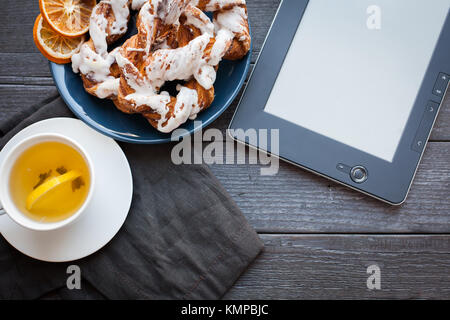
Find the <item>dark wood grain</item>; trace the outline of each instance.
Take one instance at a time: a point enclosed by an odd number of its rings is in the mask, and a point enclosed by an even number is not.
[[[260,176],[260,165],[250,165],[247,152],[246,164],[234,165],[211,165],[212,170],[228,191],[254,227],[260,232],[297,233],[425,233],[450,233],[450,142],[435,142],[429,144],[406,202],[400,207],[391,206],[281,161],[279,172],[276,176]]]
[[[35,85],[10,85],[0,84],[0,111],[1,109],[0,118],[1,127],[10,129],[19,122],[20,118],[25,118],[33,112],[39,107],[50,101],[59,95],[55,86]]]
[[[0,40],[0,84],[12,84],[49,85],[53,84],[47,62],[34,46],[32,35],[34,19],[39,12],[38,1],[20,0],[6,3],[0,12],[0,29],[4,31]],[[260,51],[269,28],[278,6],[280,0],[249,0],[248,9],[252,27],[253,45],[253,51],[252,62],[254,63]],[[443,106],[441,112],[431,136],[432,141],[450,140],[450,118],[449,97]],[[213,126],[220,128],[226,128],[235,110],[236,101]],[[10,12],[17,12],[17,6],[21,6],[20,19]]]
[[[279,174],[273,177],[260,176],[260,165],[211,165],[212,170],[262,237],[266,245],[265,251],[225,298],[242,299],[345,298],[450,298],[450,279],[448,275],[450,264],[450,124],[450,94],[443,104],[428,147],[406,203],[400,207],[392,207],[285,163],[281,162]],[[58,96],[46,61],[34,46],[32,32],[34,20],[39,12],[37,0],[2,1],[0,13],[0,110],[0,121],[12,125],[40,106]],[[280,0],[247,0],[252,29],[253,46],[252,67],[256,60]],[[366,266],[376,263],[380,265],[382,272],[382,291],[369,291],[366,287]],[[225,131],[237,105],[238,98],[227,111],[210,126]]]
[[[3,32],[0,38],[0,52],[13,55],[34,53],[38,52],[34,45],[33,40],[32,32],[35,19],[39,12],[38,1],[21,0],[15,1],[5,1],[2,5],[2,9],[0,12],[0,27]],[[261,48],[279,3],[279,0],[256,0],[247,2],[252,31],[254,51],[252,61],[254,62]],[[21,14],[19,20],[17,14]]]
[[[262,235],[266,249],[257,260],[226,295],[224,299],[393,299],[450,299],[450,279],[448,271],[450,267],[450,235],[424,236],[399,236],[329,235]],[[381,271],[381,290],[368,290],[366,283],[368,276],[366,267],[377,264]]]
[[[449,181],[448,163],[450,159],[447,144],[431,144],[427,151],[407,202],[400,208],[391,207],[284,163],[281,164],[280,172],[275,178],[259,177],[259,166],[213,166],[213,170],[257,229],[264,232],[448,232],[449,225],[448,218],[449,205],[448,201]],[[0,28],[7,30],[1,40],[0,55],[0,92],[2,96],[0,121],[14,114],[21,114],[29,107],[56,96],[56,92],[48,72],[48,65],[35,48],[30,35],[33,17],[38,13],[37,1],[26,1],[22,0],[14,3],[23,3],[26,13],[20,15],[20,19],[12,13],[15,5],[7,4],[0,14]],[[278,4],[278,0],[248,1],[250,17],[253,23],[253,35],[255,52],[259,51]],[[443,106],[432,136],[433,141],[450,141],[450,117],[449,98]],[[212,126],[225,130],[232,116],[238,99],[232,105]]]
[[[8,53],[2,52],[0,47],[0,83],[8,83],[27,84],[25,81],[21,82],[19,78],[39,78],[41,79],[46,78],[46,84],[53,84],[53,81],[51,77],[48,60],[39,52],[21,53]],[[34,50],[34,44],[30,42],[30,48]],[[10,80],[15,79],[17,80]]]

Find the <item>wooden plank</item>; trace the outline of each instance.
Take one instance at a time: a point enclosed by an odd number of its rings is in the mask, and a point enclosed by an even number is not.
[[[39,1],[19,0],[14,1],[2,1],[2,10],[0,10],[0,29],[2,32],[2,37],[0,37],[0,52],[5,53],[21,53],[38,52],[33,41],[33,28],[35,20],[39,13]]]
[[[213,164],[210,169],[221,182],[251,223],[259,232],[278,233],[450,233],[450,166],[450,142],[434,142],[429,143],[406,203],[399,207],[391,206],[289,164],[281,161],[278,174],[274,176],[260,176],[261,165],[250,165],[247,152],[246,164],[230,165]]]
[[[224,299],[394,299],[450,299],[450,278],[448,272],[450,268],[450,235],[427,236],[343,235],[260,235],[266,245],[264,251],[256,261],[227,294]],[[381,290],[368,290],[367,285],[367,267],[374,264],[379,266],[381,273]]]
[[[35,47],[32,35],[32,31],[34,20],[39,12],[38,1],[17,0],[12,2],[7,2],[0,12],[0,28],[3,32],[3,37],[0,38],[0,76],[22,76],[29,77],[33,76],[42,77],[50,77],[50,73],[46,61]],[[252,22],[252,30],[254,51],[252,60],[255,61],[260,50],[273,17],[278,6],[279,0],[250,0],[248,2],[250,19]],[[20,20],[16,14],[10,14],[13,12],[20,14]],[[3,81],[0,77],[0,83],[10,83]],[[21,11],[16,11],[19,6]]]
[[[13,78],[29,78],[34,77],[51,79],[51,75],[48,60],[43,55],[38,52],[26,53],[0,53],[0,83],[6,84],[9,83],[28,84],[26,82],[14,81],[10,80]],[[50,81],[46,80],[47,84]]]
[[[0,53],[0,65],[6,66],[0,72],[0,84],[37,85],[42,85],[49,86],[54,84],[53,80],[51,76],[47,61],[39,54],[4,54]],[[445,99],[430,138],[430,141],[450,141],[450,94],[448,94]],[[224,132],[228,126],[236,109],[238,103],[242,94],[242,90],[241,92],[230,107],[214,122],[211,125],[211,127],[219,128]],[[35,68],[29,68],[28,63],[22,61],[36,61],[40,62],[34,64]],[[13,57],[10,62],[7,62],[7,55]],[[253,63],[250,69],[253,70]],[[29,98],[34,101],[32,97]]]
[[[248,11],[249,19],[251,27],[252,37],[253,51],[252,62],[255,62],[258,55],[261,50],[263,44],[276,12],[280,2],[279,0],[247,0]]]
[[[13,2],[7,2],[0,12],[0,28],[3,32],[3,37],[0,38],[0,76],[36,76],[40,77],[44,76],[51,77],[45,60],[36,48],[33,41],[32,31],[34,20],[39,12],[38,1],[17,0]],[[252,23],[252,30],[254,51],[252,61],[255,61],[260,50],[271,22],[278,6],[279,0],[248,0],[248,6],[249,16]],[[16,14],[10,14],[13,12],[20,13],[21,16],[19,20]],[[0,77],[0,83],[10,83],[2,81]],[[18,6],[21,10],[17,11]]]
[[[445,97],[440,109],[440,112],[437,119],[430,137],[430,141],[450,141],[450,92],[448,92]]]
[[[0,84],[3,85],[24,85],[45,86],[53,86],[54,84],[53,78],[49,77],[36,77],[16,76],[0,76]]]
[[[34,45],[31,32],[35,16],[39,13],[38,1],[17,0],[19,1],[7,2],[0,14],[0,28],[3,32],[4,37],[0,38],[0,83],[7,84],[27,84],[36,85],[41,84],[48,85],[52,84],[50,72],[45,59],[40,54]],[[247,0],[248,6],[249,16],[252,23],[252,31],[254,52],[252,60],[254,63],[261,48],[279,3],[279,0]],[[448,97],[437,122],[431,138],[434,141],[450,140],[450,109],[448,106],[450,101],[450,97]],[[234,112],[234,108],[230,108],[214,125],[219,128],[226,128]],[[20,14],[21,16],[19,20],[16,14],[11,14],[11,12],[17,12],[17,7],[21,7]]]
[[[0,39],[0,52],[5,53],[29,53],[37,52],[33,42],[32,31],[34,22],[36,17],[39,13],[38,1],[20,0],[5,2],[0,13],[0,29],[3,35]],[[280,0],[247,0],[248,10],[252,29],[254,52],[253,58],[256,59],[258,53],[261,47],[279,4]]]
[[[0,101],[0,127],[8,130],[12,128],[15,124],[41,106],[57,97],[58,93],[56,87],[52,86],[8,85],[0,85],[0,97],[2,98]],[[0,133],[1,136],[4,133]]]
[[[260,177],[258,165],[213,165],[212,170],[230,193],[251,223],[259,232],[274,233],[306,233],[302,235],[288,235],[266,234],[260,235],[267,246],[263,254],[228,294],[225,298],[258,299],[272,298],[276,299],[289,298],[305,299],[329,298],[450,298],[450,281],[448,276],[450,235],[329,235],[307,235],[309,233],[449,233],[450,195],[450,142],[434,142],[429,145],[407,202],[401,207],[393,207],[386,205],[285,163],[280,163],[280,173],[274,177]],[[4,119],[15,118],[7,124],[12,126],[30,111],[57,97],[57,92],[50,75],[47,63],[34,46],[31,30],[39,10],[37,1],[19,0],[4,3],[0,12],[0,26],[3,36],[0,41],[0,125],[4,125]],[[247,0],[252,30],[254,51],[252,61],[256,60],[280,0]],[[450,98],[448,95],[432,135],[433,141],[450,141]],[[366,266],[376,263],[382,268],[382,291],[369,291],[366,287]],[[212,126],[223,130],[227,127],[236,106],[236,102]]]

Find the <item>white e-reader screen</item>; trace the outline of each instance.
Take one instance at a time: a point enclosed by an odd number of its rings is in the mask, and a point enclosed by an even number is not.
[[[450,0],[379,0],[375,1],[359,0],[310,0],[266,105],[265,112],[288,121],[387,161],[392,162],[431,58],[443,27],[450,4]]]

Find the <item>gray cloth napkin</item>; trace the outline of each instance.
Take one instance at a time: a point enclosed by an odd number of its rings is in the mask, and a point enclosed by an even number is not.
[[[62,298],[67,299],[103,298],[116,299],[216,299],[222,297],[259,253],[262,249],[262,243],[233,201],[205,165],[174,165],[170,158],[171,145],[137,145],[120,143],[131,165],[134,182],[134,190],[132,206],[125,224],[113,240],[98,252],[81,260],[68,263],[46,263],[29,258],[16,250],[0,236],[0,299]],[[17,132],[34,122],[53,117],[73,117],[60,97],[37,110],[30,108],[34,113],[18,123],[18,118],[0,125],[2,132],[8,131],[0,141],[0,149]],[[81,289],[67,290],[67,266],[76,264],[80,267],[82,276]]]

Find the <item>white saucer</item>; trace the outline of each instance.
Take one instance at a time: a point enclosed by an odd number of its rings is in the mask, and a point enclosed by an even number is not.
[[[0,232],[11,245],[26,255],[36,259],[51,262],[65,262],[80,259],[94,253],[108,243],[116,234],[123,224],[128,214],[131,204],[133,189],[132,177],[129,164],[123,152],[117,143],[112,139],[102,135],[86,125],[82,121],[70,118],[53,118],[36,123],[22,130],[10,140],[0,153],[0,164],[6,151],[18,141],[26,137],[39,133],[61,133],[80,143],[91,157],[96,175],[96,185],[91,202],[84,213],[73,223],[62,229],[46,232],[29,230],[17,224],[6,215],[0,216]]]

